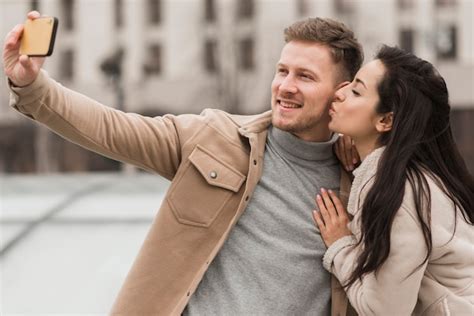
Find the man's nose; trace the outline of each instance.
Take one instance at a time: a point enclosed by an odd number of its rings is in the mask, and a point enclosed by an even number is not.
[[[291,75],[287,75],[283,80],[280,85],[279,88],[280,92],[287,93],[296,93],[298,89],[297,89],[294,78]]]

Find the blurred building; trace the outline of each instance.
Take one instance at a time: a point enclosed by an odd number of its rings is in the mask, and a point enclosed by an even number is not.
[[[474,59],[473,22],[474,0],[204,0],[0,0],[0,34],[5,34],[16,24],[24,20],[26,12],[35,8],[44,14],[59,17],[60,24],[53,56],[48,59],[45,68],[51,76],[67,86],[112,107],[153,116],[165,113],[198,113],[206,107],[220,108],[235,113],[256,113],[269,109],[270,84],[283,42],[282,30],[297,19],[314,16],[331,17],[342,21],[352,28],[365,48],[366,60],[370,60],[379,43],[398,45],[434,63],[445,78],[449,87],[453,111],[452,116],[456,139],[470,168],[474,173],[474,147],[472,143],[474,112]],[[8,93],[3,82],[0,87],[0,172],[107,170],[118,170],[119,164],[87,152],[38,127],[8,108]]]

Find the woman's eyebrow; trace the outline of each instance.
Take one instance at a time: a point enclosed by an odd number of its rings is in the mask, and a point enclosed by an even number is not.
[[[355,80],[357,83],[361,83],[365,88],[366,90],[367,88],[367,87],[364,82],[360,79],[359,78],[355,78]]]

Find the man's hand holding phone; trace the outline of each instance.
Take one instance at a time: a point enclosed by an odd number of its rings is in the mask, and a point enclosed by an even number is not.
[[[28,29],[28,33],[22,44],[22,38],[25,37],[25,25],[21,24],[14,27],[6,36],[4,45],[3,56],[4,71],[6,75],[15,86],[22,87],[29,85],[36,79],[46,58],[38,56],[47,56],[51,54],[54,41],[55,24],[50,28],[43,25],[58,22],[53,18],[48,18],[42,23],[30,23],[35,20],[42,19],[40,13],[36,11],[28,12]],[[46,33],[40,37],[38,34],[39,27],[42,28],[40,32]]]

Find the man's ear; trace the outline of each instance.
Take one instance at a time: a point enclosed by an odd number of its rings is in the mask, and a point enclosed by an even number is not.
[[[390,112],[380,115],[376,123],[376,127],[377,131],[381,133],[390,131],[392,129],[393,121],[393,112]]]

